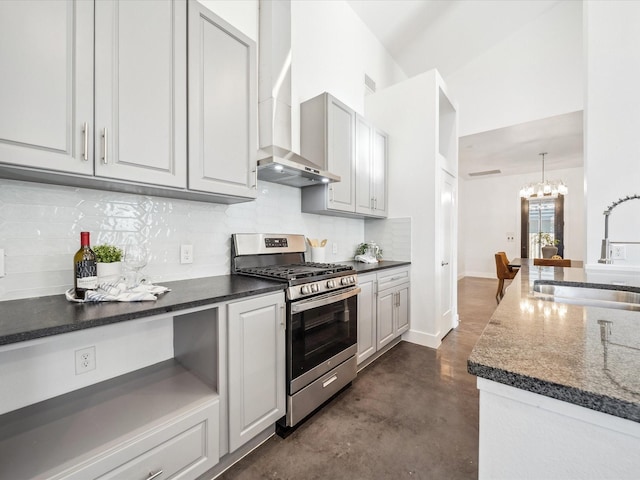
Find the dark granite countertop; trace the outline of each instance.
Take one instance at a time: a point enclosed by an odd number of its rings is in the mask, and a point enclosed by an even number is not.
[[[379,270],[392,268],[406,266],[410,266],[412,262],[401,261],[382,260],[377,263],[372,264],[352,261],[348,261],[336,262],[336,263],[353,266],[358,274],[372,273]]]
[[[533,297],[532,289],[536,279],[546,283],[574,282],[583,286],[624,282],[628,286],[640,286],[640,275],[634,274],[620,278],[606,273],[586,271],[581,268],[542,267],[523,265],[475,346],[468,360],[468,371],[476,376],[640,423],[640,316],[640,312],[556,302]]]
[[[161,283],[172,291],[160,295],[156,301],[129,302],[73,303],[66,300],[64,294],[50,296],[0,302],[0,345],[4,345],[89,328],[206,305],[224,302],[245,297],[283,290],[286,286],[280,282],[233,275],[217,276]]]

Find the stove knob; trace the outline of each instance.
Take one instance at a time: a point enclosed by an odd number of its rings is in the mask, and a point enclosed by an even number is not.
[[[314,293],[319,291],[319,286],[316,284],[312,284],[311,287],[311,291],[314,292]]]
[[[347,277],[343,277],[340,282],[342,286],[343,285],[348,285],[349,283],[349,279]]]
[[[332,280],[327,281],[327,285],[326,283],[327,288],[335,288],[335,286],[336,286],[334,281]]]
[[[310,287],[307,285],[305,285],[301,287],[301,293],[306,295],[307,294],[311,293]]]
[[[355,284],[355,279],[352,275],[350,278],[349,276],[349,280],[351,284]]]

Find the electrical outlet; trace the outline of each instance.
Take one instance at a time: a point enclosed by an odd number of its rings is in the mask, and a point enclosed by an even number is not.
[[[612,245],[611,248],[611,259],[618,260],[622,260],[626,259],[626,246],[624,245]]]
[[[333,242],[332,245],[332,254],[337,254],[338,252],[338,246],[337,242]]]
[[[185,244],[184,244],[180,246],[180,263],[183,264],[189,264],[193,263],[193,245]]]
[[[506,232],[507,242],[514,242],[515,240],[515,234],[512,232]]]
[[[91,346],[86,348],[75,351],[75,357],[76,375],[82,374],[96,369],[96,351],[95,346]]]

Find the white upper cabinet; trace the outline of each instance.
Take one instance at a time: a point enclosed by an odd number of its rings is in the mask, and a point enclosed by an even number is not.
[[[95,112],[96,176],[175,187],[186,187],[186,22],[186,3],[182,0],[151,2],[144,0],[130,0],[124,1],[103,0],[96,2],[95,23]]]
[[[246,202],[257,197],[256,166],[257,144],[257,72],[255,43],[194,0],[60,0],[0,1],[0,163],[0,176],[5,178],[224,203]],[[192,12],[188,26],[187,7]]]
[[[328,171],[341,176],[341,181],[329,185],[329,192],[328,207],[332,209],[353,212],[355,203],[355,179],[354,156],[354,138],[355,112],[334,98],[327,95],[327,150],[326,163]]]
[[[92,137],[93,113],[93,2],[68,0],[53,2],[18,2],[0,1],[0,63],[2,70],[0,77],[0,163],[85,174],[93,174],[93,144]]]
[[[189,189],[243,197],[257,198],[257,172],[256,167],[257,145],[256,122],[257,99],[256,92],[256,51],[255,42],[195,1],[189,3],[189,181]]]
[[[356,204],[355,211],[364,215],[384,217],[387,215],[386,199],[387,135],[373,126],[370,122],[358,115],[356,119],[355,175],[356,179]]]
[[[302,189],[302,211],[308,213],[355,217],[385,217],[387,213],[386,196],[387,136],[370,123],[328,93],[324,93],[301,104],[301,155],[322,168],[340,176],[342,181],[326,185],[309,186]]]

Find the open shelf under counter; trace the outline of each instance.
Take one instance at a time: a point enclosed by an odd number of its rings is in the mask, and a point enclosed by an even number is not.
[[[128,476],[135,471],[151,468],[145,461],[158,462],[168,476],[189,472],[186,476],[193,478],[218,462],[218,445],[219,399],[216,391],[182,366],[174,358],[148,367],[13,411],[0,416],[0,478],[24,479],[29,478],[93,478],[103,475]],[[184,443],[178,454],[187,458],[176,458],[175,445],[180,442]],[[163,443],[171,446],[169,456],[162,448]]]

